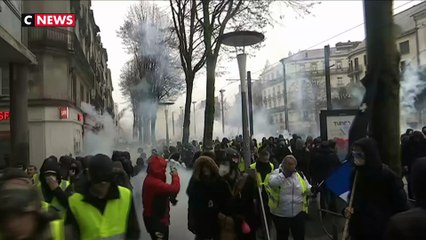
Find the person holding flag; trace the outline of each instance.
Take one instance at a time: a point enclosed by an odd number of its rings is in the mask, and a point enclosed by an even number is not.
[[[352,150],[353,163],[356,167],[352,173],[350,183],[353,187],[349,194],[350,204],[344,210],[344,214],[348,221],[348,225],[349,235],[352,240],[378,240],[383,239],[383,233],[391,216],[408,208],[407,203],[407,197],[403,187],[403,183],[400,177],[395,174],[388,166],[382,163],[376,143],[372,138],[363,138],[354,142]],[[332,187],[331,190],[338,194],[344,191],[335,187],[326,181],[327,186]],[[348,164],[341,167],[347,169]]]

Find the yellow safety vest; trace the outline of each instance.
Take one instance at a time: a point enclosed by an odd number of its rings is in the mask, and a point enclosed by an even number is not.
[[[240,162],[239,160],[238,168],[240,172],[245,172],[246,168],[245,165],[245,161],[243,157],[240,157]]]
[[[52,240],[65,240],[64,222],[64,220],[60,219],[62,220],[55,220],[51,222],[50,221],[50,226],[52,238]]]
[[[271,209],[277,208],[279,206],[280,200],[280,192],[281,188],[279,187],[270,187],[268,192],[269,198],[268,204]],[[307,198],[308,188],[306,183],[302,176],[298,173],[296,173],[298,177],[300,183],[302,187],[302,194],[305,195],[303,202],[303,206],[302,211],[308,213],[308,205]]]
[[[102,213],[95,207],[83,200],[84,198],[83,194],[75,193],[69,198],[69,206],[78,224],[80,231],[80,240],[118,240],[125,239],[125,235],[127,228],[128,217],[130,212],[132,198],[132,194],[130,190],[119,186],[120,199],[109,200],[106,205],[104,212]]]
[[[61,218],[64,219],[66,218],[66,207],[62,206],[62,205],[56,197],[53,197],[52,201],[49,203],[45,202],[48,204],[47,206],[47,210],[50,206],[57,210]],[[70,184],[68,181],[62,180],[60,186],[60,188],[64,191],[67,189]],[[44,203],[44,197],[42,191],[41,182],[38,182],[37,188],[38,188],[40,195]],[[43,203],[42,203],[42,207],[47,205],[43,205]]]
[[[36,186],[38,186],[40,182],[39,179],[39,174],[34,174],[33,177],[33,184]]]
[[[43,210],[47,212],[49,208],[49,203],[48,203],[44,201],[43,202],[42,200],[41,205],[42,210]]]
[[[266,175],[264,180],[261,178],[261,174],[257,172],[256,173],[258,186],[262,186],[269,187],[269,178],[271,174],[274,170],[274,165],[271,163],[269,163],[271,167],[271,172]],[[256,163],[254,163],[250,165],[250,166],[251,169],[255,169],[256,171]]]

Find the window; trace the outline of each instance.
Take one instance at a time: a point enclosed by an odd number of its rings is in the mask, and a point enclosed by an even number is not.
[[[317,63],[311,63],[311,70],[313,71],[317,71],[318,69]]]
[[[356,68],[353,70],[358,71],[359,69],[359,62],[358,58],[355,58],[354,67]]]
[[[403,73],[405,71],[406,67],[406,62],[405,61],[401,61],[400,66],[400,71]]]
[[[73,76],[72,79],[72,102],[74,102],[75,103],[77,99],[77,81],[75,76]]]
[[[337,85],[339,86],[343,85],[343,77],[337,77]]]
[[[0,95],[4,96],[8,96],[9,94],[9,69],[0,67],[0,91],[1,89]],[[7,66],[6,64],[5,66]]]
[[[284,122],[283,117],[283,113],[280,113],[280,123],[283,123]]]
[[[350,62],[350,66],[348,67],[350,67],[350,71],[353,71],[353,61],[351,60]]]
[[[275,87],[273,87],[273,96],[277,95],[276,94]]]
[[[409,40],[399,43],[400,53],[403,54],[409,54],[410,50],[409,45]]]
[[[308,111],[304,111],[303,113],[303,117],[304,121],[309,121],[309,112]]]
[[[365,55],[363,56],[364,60],[364,65],[367,66],[367,56]]]
[[[341,69],[342,67],[342,61],[337,61],[336,63],[336,67],[337,69]]]

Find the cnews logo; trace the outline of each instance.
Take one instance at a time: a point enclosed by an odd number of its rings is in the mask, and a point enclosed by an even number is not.
[[[49,13],[51,14],[22,14],[21,20],[22,26],[23,27],[74,27],[76,18],[75,14],[53,14]]]

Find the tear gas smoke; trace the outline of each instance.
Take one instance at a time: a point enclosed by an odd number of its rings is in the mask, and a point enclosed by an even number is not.
[[[410,128],[421,128],[424,124],[419,116],[419,112],[422,115],[423,106],[416,107],[417,101],[420,95],[423,94],[426,87],[426,80],[421,78],[421,74],[424,69],[420,69],[416,67],[409,65],[406,69],[401,78],[400,97],[400,120],[401,132],[405,132],[405,129]],[[419,123],[414,125],[413,123]]]
[[[97,112],[94,106],[84,102],[81,103],[81,108],[87,115],[86,120],[87,118],[88,124],[92,125],[91,127],[99,126],[100,127],[99,131],[95,130],[85,129],[84,138],[83,155],[94,155],[100,153],[105,154],[111,156],[114,149],[115,141],[117,134],[116,127],[114,124],[113,118],[106,112],[102,115]]]

